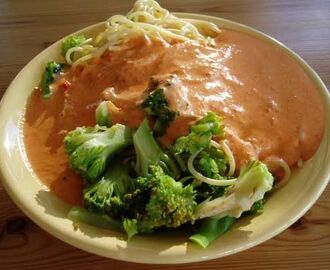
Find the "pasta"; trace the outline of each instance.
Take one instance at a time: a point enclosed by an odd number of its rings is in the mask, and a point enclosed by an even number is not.
[[[112,50],[116,50],[120,49],[124,40],[128,37],[139,35],[144,35],[147,41],[151,38],[155,38],[167,43],[191,41],[195,41],[209,45],[213,44],[212,38],[221,30],[214,24],[209,22],[191,19],[182,19],[175,16],[167,10],[163,8],[154,0],[137,0],[133,8],[126,16],[120,15],[115,15],[109,18],[105,23],[106,29],[97,36],[95,40],[89,39],[79,46],[73,47],[66,52],[65,58],[68,64],[73,64],[82,62],[102,54],[107,49]]]
[[[289,166],[283,159],[276,157],[268,157],[264,162],[267,166],[270,171],[277,171],[278,169],[282,169],[284,173],[284,175],[281,180],[274,185],[273,190],[276,190],[284,186],[288,181],[291,175],[291,170]]]

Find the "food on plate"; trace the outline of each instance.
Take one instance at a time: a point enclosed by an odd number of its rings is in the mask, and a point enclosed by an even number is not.
[[[129,240],[139,233],[150,233],[166,228],[174,229],[184,226],[191,231],[190,240],[204,248],[231,228],[235,221],[245,215],[253,215],[261,213],[271,192],[288,181],[291,169],[313,156],[321,141],[325,125],[323,104],[312,81],[295,61],[283,51],[272,44],[242,32],[221,28],[209,22],[176,17],[153,0],[138,0],[127,16],[115,15],[106,21],[104,30],[95,37],[73,35],[63,40],[60,48],[61,60],[52,60],[46,65],[40,84],[33,93],[27,106],[24,125],[24,138],[27,155],[35,173],[54,193],[73,206],[67,217],[77,223],[84,222],[104,228],[126,231]]]

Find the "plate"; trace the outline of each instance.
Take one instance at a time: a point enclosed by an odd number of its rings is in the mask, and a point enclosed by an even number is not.
[[[202,15],[179,13],[177,16],[206,20],[216,23],[219,27],[242,31],[267,41],[282,49],[299,63],[314,82],[323,100],[326,112],[326,126],[322,142],[316,154],[308,161],[304,163],[303,167],[295,172],[287,185],[272,194],[265,206],[264,213],[258,216],[241,218],[230,231],[213,243],[206,249],[202,249],[187,241],[187,235],[178,232],[172,233],[159,233],[151,235],[139,235],[133,241],[126,243],[124,234],[83,224],[75,231],[72,223],[66,216],[70,207],[50,192],[39,180],[33,172],[26,155],[23,142],[22,123],[26,103],[33,89],[40,81],[42,70],[46,63],[52,59],[60,59],[60,40],[42,52],[26,65],[9,86],[2,100],[0,107],[0,169],[3,185],[13,200],[24,213],[42,228],[59,239],[81,249],[106,257],[127,261],[145,263],[184,263],[208,260],[225,256],[250,248],[275,236],[287,228],[303,215],[313,205],[327,185],[330,174],[330,99],[327,89],[315,71],[295,53],[276,40],[252,28],[224,19]],[[94,36],[104,28],[103,22],[76,32],[88,36]]]

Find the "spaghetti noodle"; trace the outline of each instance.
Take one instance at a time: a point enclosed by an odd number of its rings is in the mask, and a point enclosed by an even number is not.
[[[221,31],[215,24],[205,21],[190,19],[182,19],[175,16],[167,10],[163,8],[154,0],[139,0],[135,2],[133,9],[125,16],[121,15],[115,15],[109,18],[105,23],[106,29],[97,36],[94,40],[90,38],[80,45],[72,48],[67,51],[65,57],[68,64],[73,64],[85,61],[101,54],[107,49],[112,50],[116,50],[120,49],[125,39],[129,37],[140,35],[145,36],[146,40],[150,42],[150,38],[158,39],[169,44],[176,42],[195,41],[208,45],[212,45],[214,36]]]
[[[264,160],[264,162],[267,166],[270,172],[278,171],[279,169],[283,169],[284,175],[279,182],[275,183],[273,190],[274,191],[284,186],[288,181],[291,175],[291,170],[289,166],[283,159],[276,157],[268,157],[268,158]]]

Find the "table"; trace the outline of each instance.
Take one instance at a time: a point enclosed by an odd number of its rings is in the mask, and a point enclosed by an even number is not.
[[[330,269],[330,186],[307,214],[287,230],[276,237],[256,247],[232,256],[207,262],[184,265],[147,265],[128,263],[107,259],[81,251],[52,237],[27,218],[13,203],[0,184],[0,269],[119,269],[226,269]],[[172,0],[159,2],[172,11],[191,12],[219,16],[252,26],[280,40],[301,55],[318,73],[329,88],[330,84],[330,0],[303,1],[295,0],[223,0]],[[38,0],[32,1],[0,0],[0,97],[2,96],[10,82],[21,68],[39,52],[61,37],[84,27],[105,19],[110,15],[127,12],[134,1],[106,0],[89,1],[85,0],[58,0],[54,1]]]

